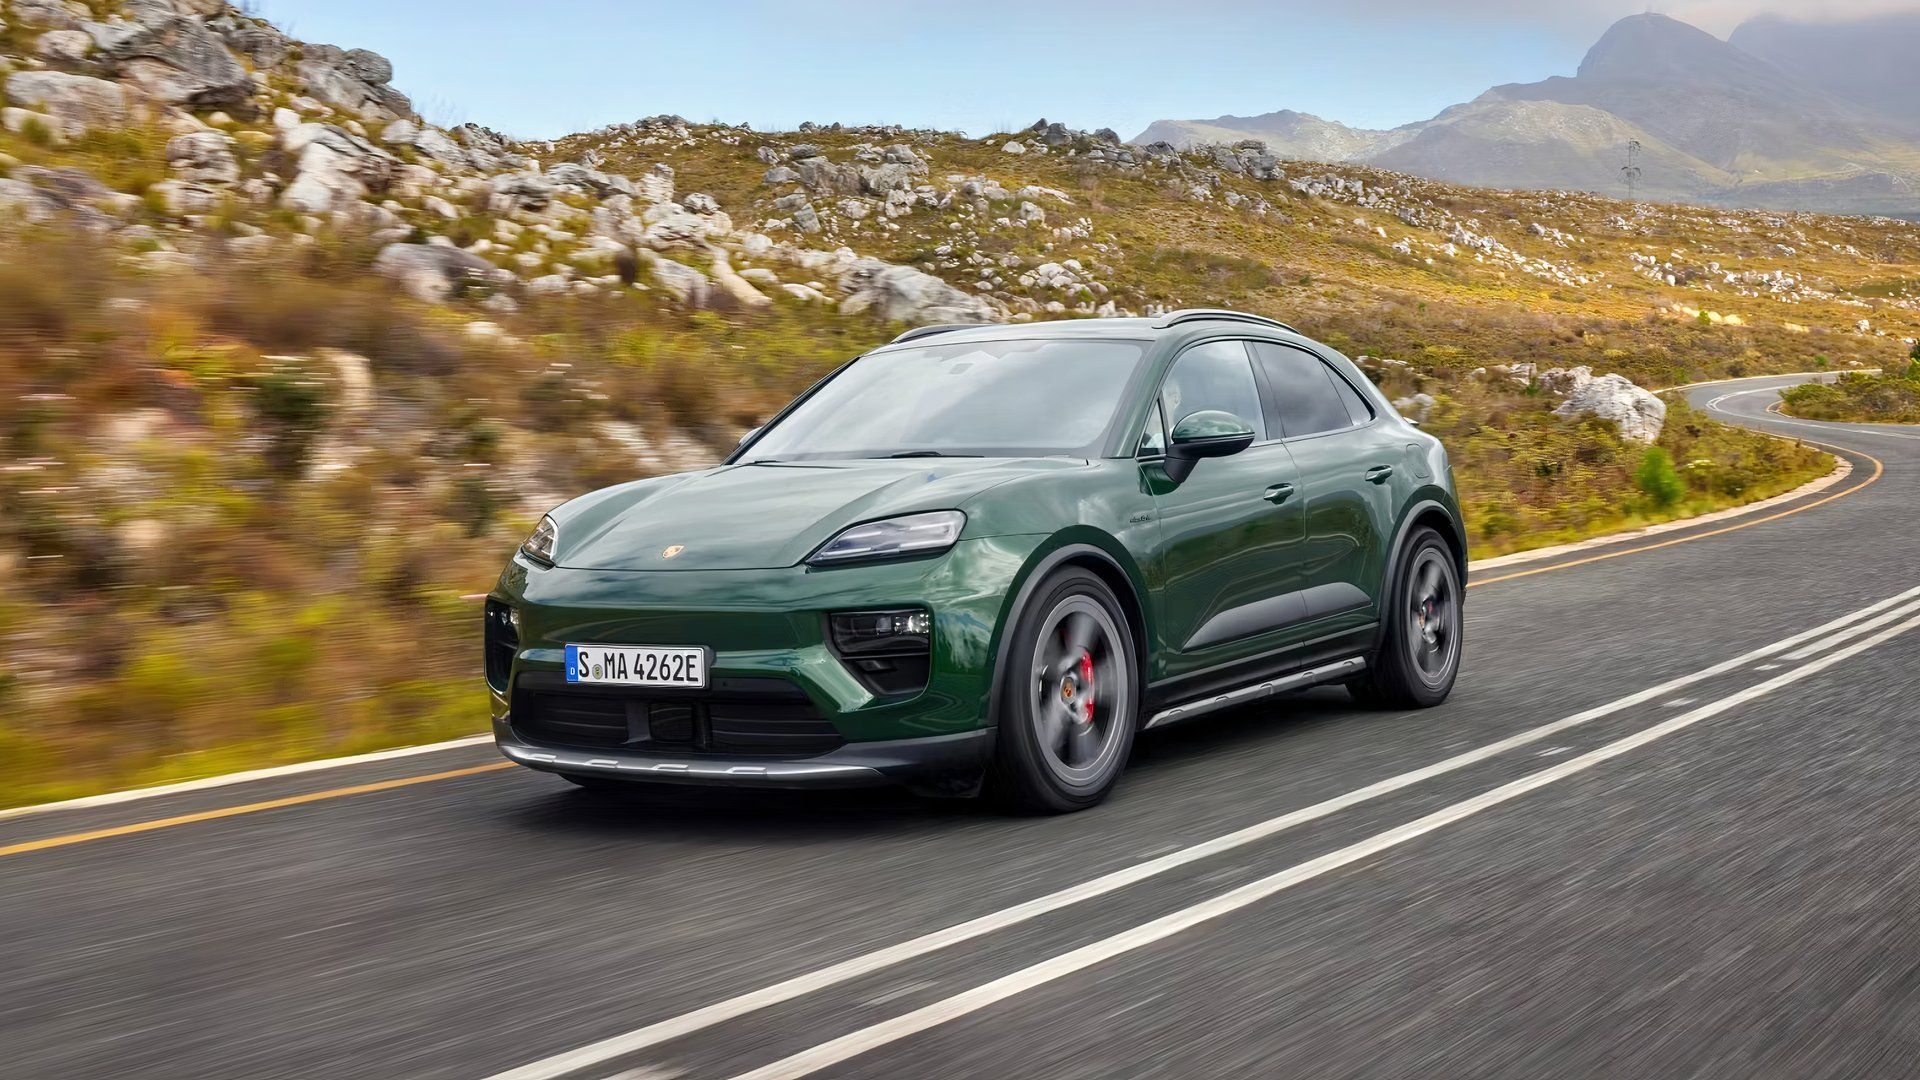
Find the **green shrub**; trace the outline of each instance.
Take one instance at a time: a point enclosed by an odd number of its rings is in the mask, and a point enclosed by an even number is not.
[[[1685,493],[1686,486],[1677,472],[1671,455],[1663,447],[1653,446],[1646,450],[1635,473],[1635,481],[1640,490],[1653,500],[1654,504],[1664,510],[1675,505]]]

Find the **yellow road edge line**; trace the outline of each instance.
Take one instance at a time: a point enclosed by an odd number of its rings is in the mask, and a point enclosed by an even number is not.
[[[514,763],[503,761],[494,763],[422,775],[398,778],[227,807],[0,846],[0,858],[194,823],[246,815],[347,796],[385,791],[436,781],[476,775],[514,768]]]

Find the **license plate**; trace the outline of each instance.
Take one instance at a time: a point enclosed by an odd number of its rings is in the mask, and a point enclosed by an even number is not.
[[[570,644],[565,647],[566,678],[569,683],[630,685],[701,689],[707,686],[707,654],[704,648],[576,645]]]

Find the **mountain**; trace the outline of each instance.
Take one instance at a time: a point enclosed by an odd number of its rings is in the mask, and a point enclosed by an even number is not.
[[[1730,37],[1730,44],[1872,112],[1884,120],[1908,129],[1920,130],[1920,97],[1914,72],[1915,57],[1920,55],[1920,13],[1899,13],[1842,22],[1793,20],[1777,15],[1762,15],[1740,25]]]
[[[1289,159],[1336,161],[1351,160],[1383,152],[1407,140],[1414,132],[1404,128],[1387,131],[1356,128],[1290,109],[1249,117],[1223,116],[1208,120],[1180,121],[1157,121],[1133,141],[1143,145],[1161,141],[1182,147],[1215,143],[1227,143],[1254,137],[1266,143],[1271,152]]]
[[[1295,112],[1197,122],[1160,121],[1141,135],[1181,144],[1267,137],[1262,130],[1277,129],[1281,137],[1269,143],[1283,157],[1296,148],[1317,160],[1362,162],[1433,177],[1487,186],[1576,188],[1621,193],[1627,143],[1640,143],[1638,193],[1650,198],[1803,209],[1909,214],[1920,211],[1920,74],[1905,61],[1920,38],[1920,15],[1844,23],[1806,23],[1773,18],[1751,20],[1726,41],[1665,15],[1645,14],[1621,19],[1590,48],[1574,75],[1493,87],[1472,101],[1392,132],[1369,132],[1314,118],[1307,139]],[[1852,49],[1865,59],[1856,69],[1846,62]]]

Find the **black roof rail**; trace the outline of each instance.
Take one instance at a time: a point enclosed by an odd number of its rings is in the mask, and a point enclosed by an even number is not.
[[[1183,322],[1205,320],[1219,320],[1249,322],[1278,328],[1297,334],[1297,329],[1283,322],[1259,315],[1225,309],[1196,308],[1173,311],[1162,316],[1153,323],[1154,329],[1166,329]]]
[[[969,323],[933,324],[907,330],[891,341],[893,345],[939,334],[963,330],[996,326],[1000,324],[975,322]]]

